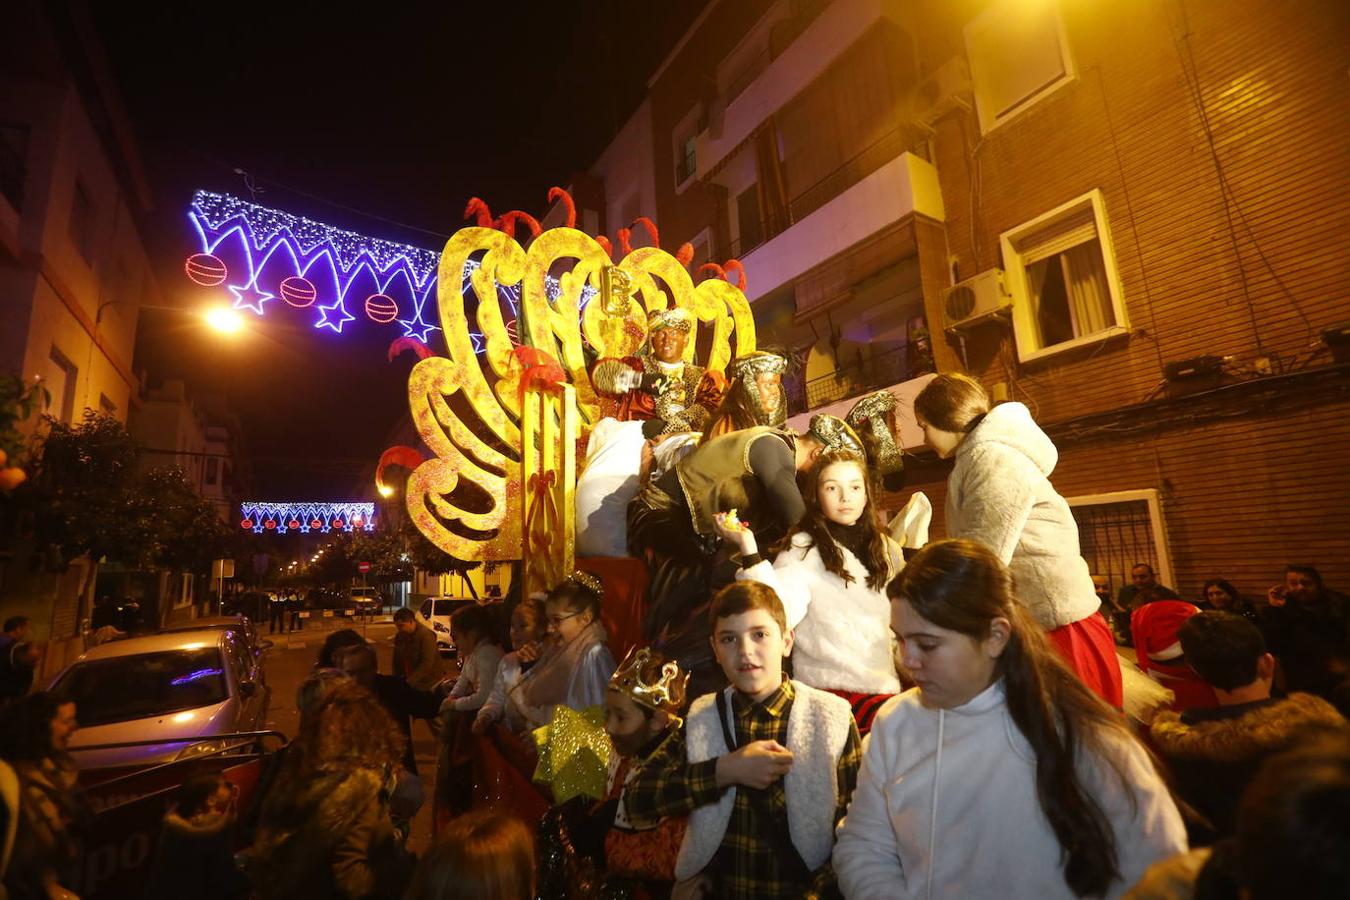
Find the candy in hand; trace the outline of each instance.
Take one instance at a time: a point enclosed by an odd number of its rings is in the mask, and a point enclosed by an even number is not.
[[[729,531],[736,532],[743,531],[748,529],[748,524],[738,519],[738,511],[735,507],[723,514],[723,525]]]

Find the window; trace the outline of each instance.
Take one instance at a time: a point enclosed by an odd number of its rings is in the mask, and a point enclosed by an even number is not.
[[[712,230],[711,225],[693,237],[690,242],[694,249],[694,256],[689,266],[690,272],[696,272],[700,266],[712,260]]]
[[[218,483],[219,475],[219,461],[214,458],[208,458],[205,463],[205,484],[214,486]]]
[[[1174,585],[1158,493],[1154,488],[1066,498],[1079,529],[1080,552],[1093,575],[1108,578],[1112,598],[1129,582],[1129,572],[1136,563],[1145,562],[1153,566],[1161,584]]]
[[[986,132],[1021,112],[1058,87],[1071,81],[1074,74],[1055,0],[999,0],[965,26],[965,40],[981,129]]]
[[[738,232],[738,247],[733,256],[740,257],[763,242],[763,232],[759,206],[759,187],[757,181],[736,196],[736,205]]]
[[[697,136],[702,126],[702,105],[695,105],[683,117],[672,132],[672,150],[674,161],[674,178],[677,190],[682,189],[697,176],[697,159],[696,148]]]
[[[0,123],[0,193],[16,211],[21,211],[22,205],[30,130],[28,126],[15,123]]]
[[[676,184],[682,184],[694,176],[697,170],[696,151],[696,139],[694,135],[689,135],[684,141],[679,155],[676,161]]]
[[[1101,193],[1094,191],[1000,235],[1007,285],[1014,299],[1013,322],[1019,357],[1022,361],[1121,334],[1128,330]]]
[[[42,379],[48,395],[45,413],[69,424],[73,419],[75,394],[78,370],[59,349],[53,346],[50,351],[48,360]]]
[[[99,399],[99,404],[100,410],[104,415],[114,416],[117,409],[116,405],[107,395],[100,392]]]
[[[128,655],[75,663],[53,688],[75,701],[79,725],[86,727],[167,715],[176,712],[218,704],[228,698],[223,661],[219,649],[210,647]]]
[[[81,182],[75,181],[69,223],[69,234],[72,242],[86,263],[93,263],[94,224],[94,213],[93,206],[87,191]]]

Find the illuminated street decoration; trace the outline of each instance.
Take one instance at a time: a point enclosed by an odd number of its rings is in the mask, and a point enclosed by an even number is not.
[[[335,530],[351,532],[359,530],[372,531],[375,526],[375,510],[372,502],[337,502],[311,501],[279,502],[254,500],[241,503],[241,528],[256,533],[270,532],[280,534],[292,531],[307,533],[314,531],[325,533]]]
[[[372,324],[402,326],[403,334],[427,344],[432,332],[441,330],[425,307],[436,292],[438,255],[430,250],[373,238],[223,194],[201,191],[195,193],[188,215],[201,248],[184,263],[186,276],[201,287],[223,286],[232,295],[234,308],[265,316],[267,302],[279,297],[297,310],[314,306],[313,328],[339,334],[358,317],[352,311],[363,311]],[[500,285],[499,300],[511,309],[511,329],[519,312],[521,285]],[[465,259],[462,282],[467,290],[478,261]],[[550,301],[556,301],[562,289],[556,278],[545,284]],[[486,345],[481,333],[474,331],[469,340],[483,353]],[[595,290],[587,285],[579,308],[584,309]]]
[[[531,543],[528,565],[556,570],[569,554],[575,471],[566,462],[600,415],[600,404],[589,380],[587,345],[599,356],[630,356],[646,339],[648,311],[676,306],[690,311],[708,339],[688,342],[687,359],[692,362],[697,347],[707,351],[706,368],[721,371],[734,355],[755,350],[755,324],[743,292],[725,279],[709,278],[695,286],[688,270],[676,257],[655,247],[634,249],[615,266],[597,239],[571,228],[555,228],[534,237],[527,250],[502,231],[482,226],[462,229],[448,240],[440,260],[439,278],[442,286],[457,274],[461,290],[437,290],[437,310],[447,355],[422,358],[409,374],[408,391],[411,418],[432,457],[411,465],[404,493],[411,520],[432,543],[457,559],[491,561],[520,559],[527,534]],[[606,273],[606,283],[626,287],[596,303]],[[504,307],[516,313],[516,338],[503,316]],[[478,304],[474,298],[495,295],[503,302]],[[381,491],[395,491],[380,475]],[[481,350],[470,335],[482,334]]]

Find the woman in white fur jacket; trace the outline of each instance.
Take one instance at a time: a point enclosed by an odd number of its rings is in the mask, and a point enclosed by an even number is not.
[[[1065,667],[1014,593],[1007,569],[986,546],[964,539],[927,544],[891,584],[893,626],[903,646],[903,663],[918,685],[887,703],[874,723],[850,805],[838,832],[832,860],[843,895],[851,900],[929,898],[1035,898],[1118,897],[1135,884],[1151,864],[1186,850],[1186,827],[1150,756],[1122,720]]]
[[[991,408],[988,396],[978,381],[961,374],[939,374],[914,398],[914,411],[930,447],[943,459],[955,457],[945,505],[947,537],[972,539],[989,547],[1010,569],[1019,597],[1073,670],[1106,701],[1119,710],[1123,701],[1122,679],[1113,637],[1098,611],[1100,605],[1087,564],[1080,555],[1077,525],[1067,504],[1048,480],[1059,458],[1055,446],[1021,403],[1009,402]]]
[[[807,507],[801,521],[772,563],[760,556],[754,534],[721,516],[716,523],[720,533],[736,548],[741,566],[736,580],[753,580],[772,587],[782,601],[793,636],[793,678],[813,687],[837,693],[851,702],[860,733],[865,734],[877,709],[900,688],[895,665],[885,585],[904,566],[900,546],[878,528],[871,495],[871,481],[865,463],[852,453],[835,451],[822,454],[808,472],[802,495]]]

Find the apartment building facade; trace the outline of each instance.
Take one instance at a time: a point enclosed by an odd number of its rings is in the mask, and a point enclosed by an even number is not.
[[[0,368],[29,381],[40,376],[51,398],[45,413],[65,422],[78,422],[87,408],[109,414],[125,423],[136,396],[137,381],[131,368],[139,304],[156,302],[156,286],[137,222],[150,206],[150,193],[128,123],[87,20],[60,5],[23,2],[7,6],[0,46],[6,63],[0,75],[0,302]],[[78,647],[79,604],[92,561],[81,560],[63,572],[36,571],[28,564],[31,548],[10,548],[0,556],[0,589],[7,611],[29,615],[39,640],[50,641],[46,662],[49,671]],[[37,417],[26,427],[40,427]]]
[[[875,387],[912,398],[926,371],[966,371],[982,379],[996,399],[1023,401],[1057,441],[1061,455],[1053,480],[1075,507],[1089,564],[1118,587],[1134,561],[1152,561],[1163,578],[1188,596],[1214,574],[1255,595],[1279,579],[1285,562],[1315,563],[1332,584],[1350,584],[1350,531],[1341,512],[1350,498],[1350,473],[1338,451],[1350,431],[1350,379],[1343,364],[1350,221],[1350,108],[1344,93],[1350,11],[1333,2],[1203,4],[1173,0],[1111,5],[1088,0],[790,0],[713,0],[654,74],[641,116],[649,125],[656,216],[667,249],[691,240],[711,260],[741,259],[762,338],[803,352],[806,376],[794,399],[796,410],[832,409]],[[911,480],[935,505],[934,535],[941,536],[945,470],[921,462]],[[907,447],[920,443],[903,401],[900,432]],[[603,182],[602,198],[634,190],[633,184]]]

